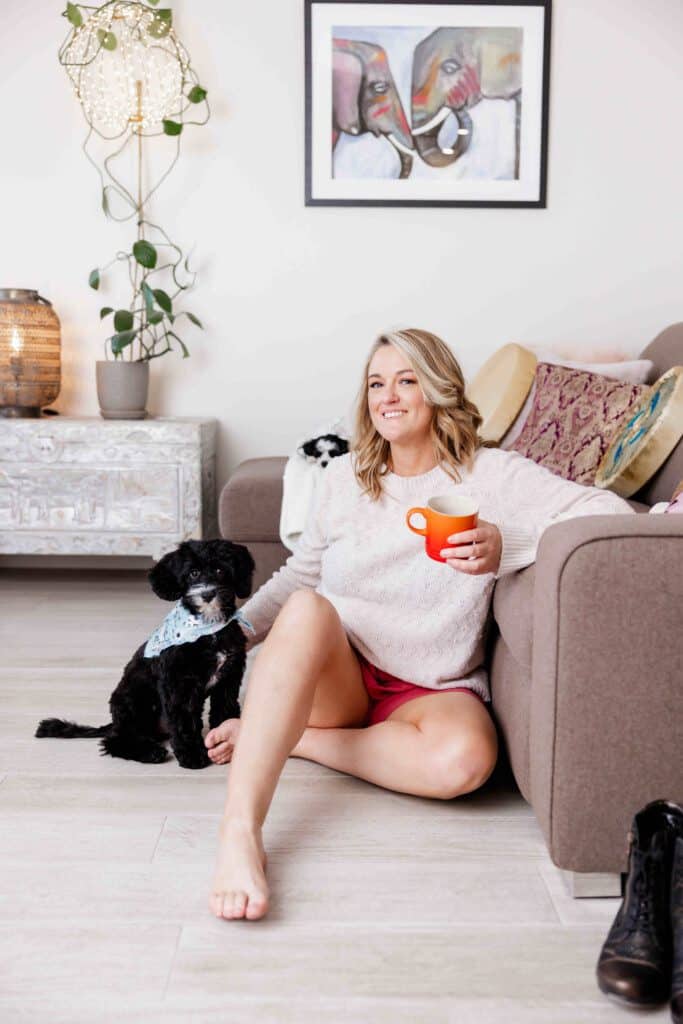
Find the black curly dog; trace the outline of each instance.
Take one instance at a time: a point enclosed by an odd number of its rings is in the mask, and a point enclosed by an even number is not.
[[[246,660],[246,638],[237,620],[214,633],[163,650],[157,657],[145,658],[143,643],[127,664],[109,702],[112,723],[96,728],[52,718],[40,721],[36,737],[104,737],[99,744],[103,754],[148,763],[162,763],[170,758],[162,740],[168,739],[180,766],[193,770],[211,765],[202,737],[202,711],[207,695],[210,701],[209,722],[212,729],[226,719],[240,717],[238,696]],[[164,556],[149,573],[150,586],[159,597],[168,601],[180,601],[189,612],[201,615],[207,622],[228,619],[235,611],[235,598],[250,595],[255,562],[245,546],[222,540],[183,542],[178,549]]]

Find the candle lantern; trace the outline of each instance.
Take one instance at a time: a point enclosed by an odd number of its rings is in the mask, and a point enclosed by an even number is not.
[[[0,415],[7,417],[38,417],[43,407],[53,402],[59,393],[61,372],[60,349],[60,322],[50,302],[32,289],[0,289]]]

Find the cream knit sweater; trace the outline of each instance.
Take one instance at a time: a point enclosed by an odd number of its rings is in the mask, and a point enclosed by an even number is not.
[[[553,522],[581,515],[636,513],[624,499],[609,491],[569,482],[514,451],[479,448],[471,473],[462,467],[460,485],[439,467],[421,475],[405,477],[390,473],[383,477],[383,496],[375,502],[361,492],[352,469],[353,452],[334,459],[324,471],[307,523],[292,556],[240,609],[255,629],[254,643],[264,638],[289,594],[300,588],[313,589],[328,599],[337,610],[351,644],[372,664],[404,680],[433,690],[466,685],[490,701],[487,672],[483,665],[486,633],[495,580],[533,563],[542,531]],[[498,525],[502,535],[502,555],[498,574],[468,575],[427,557],[423,538],[409,530],[404,520],[409,507],[425,504],[431,496],[458,493],[477,499],[480,518]]]

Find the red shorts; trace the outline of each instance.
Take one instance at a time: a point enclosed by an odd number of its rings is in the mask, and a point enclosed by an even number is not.
[[[464,692],[470,694],[488,708],[487,702],[470,687],[452,687],[440,689],[425,688],[402,680],[378,668],[370,663],[356,650],[361,669],[364,684],[370,698],[370,705],[364,726],[374,725],[384,720],[398,707],[411,699],[436,693],[453,692]]]

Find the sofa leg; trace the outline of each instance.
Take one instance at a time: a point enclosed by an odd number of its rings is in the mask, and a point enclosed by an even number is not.
[[[621,875],[617,873],[587,873],[561,870],[565,885],[570,895],[574,898],[621,897]]]

